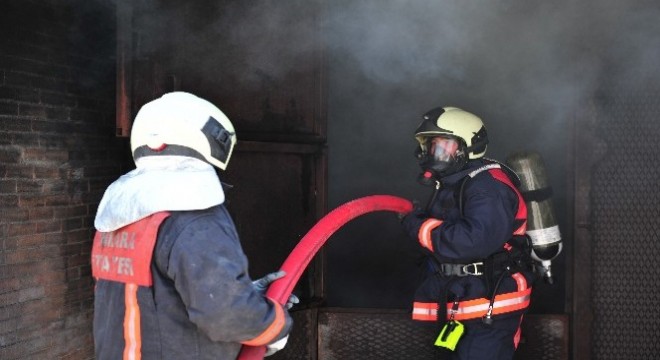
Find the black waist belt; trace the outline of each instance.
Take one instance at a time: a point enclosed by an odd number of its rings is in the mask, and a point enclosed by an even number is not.
[[[462,277],[471,275],[474,276],[479,276],[484,274],[484,262],[474,262],[476,263],[464,264],[458,264],[446,263],[440,264],[439,271],[442,274],[446,276],[457,276]]]

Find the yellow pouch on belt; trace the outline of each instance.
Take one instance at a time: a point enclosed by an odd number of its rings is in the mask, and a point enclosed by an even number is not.
[[[446,348],[453,351],[455,350],[457,344],[462,336],[464,332],[464,325],[457,321],[452,320],[445,324],[440,333],[434,344],[435,346],[442,347]]]

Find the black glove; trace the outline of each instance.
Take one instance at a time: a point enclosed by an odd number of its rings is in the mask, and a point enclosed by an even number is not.
[[[405,230],[409,236],[415,239],[418,239],[419,230],[422,225],[428,218],[426,212],[419,207],[414,207],[412,211],[404,216],[401,222]]]
[[[411,201],[412,205],[412,209],[411,212],[405,213],[396,213],[398,219],[401,223],[406,216],[411,214],[415,212],[421,211],[421,207],[418,200],[413,200]]]

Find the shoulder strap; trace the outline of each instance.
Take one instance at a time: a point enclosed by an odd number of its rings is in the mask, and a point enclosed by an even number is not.
[[[465,185],[469,179],[473,178],[481,172],[493,169],[501,169],[500,163],[491,163],[478,168],[471,172],[466,175],[461,182],[459,193],[459,210],[462,218],[464,216],[463,203],[463,199],[464,189]]]

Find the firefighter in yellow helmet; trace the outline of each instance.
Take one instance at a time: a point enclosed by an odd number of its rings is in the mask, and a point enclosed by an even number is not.
[[[292,324],[287,307],[263,296],[269,283],[285,274],[278,271],[253,282],[248,274],[248,263],[232,220],[224,205],[224,191],[214,167],[225,170],[237,141],[234,126],[221,110],[206,100],[185,92],[173,92],[144,105],[136,115],[131,134],[131,148],[136,167],[110,185],[101,200],[95,220],[96,233],[92,251],[92,274],[96,281],[93,329],[96,359],[235,359],[243,344],[257,346],[266,345],[271,353],[283,347]]]
[[[512,359],[520,337],[519,325],[530,301],[532,273],[529,242],[525,235],[527,210],[517,186],[519,181],[515,173],[502,164],[484,157],[487,150],[488,138],[485,126],[478,116],[455,107],[439,107],[426,112],[414,135],[419,144],[416,153],[422,171],[421,182],[436,188],[425,208],[417,208],[401,220],[404,228],[419,244],[426,257],[424,268],[426,276],[416,291],[412,319],[438,326],[438,336],[435,344],[450,351],[452,359]]]

